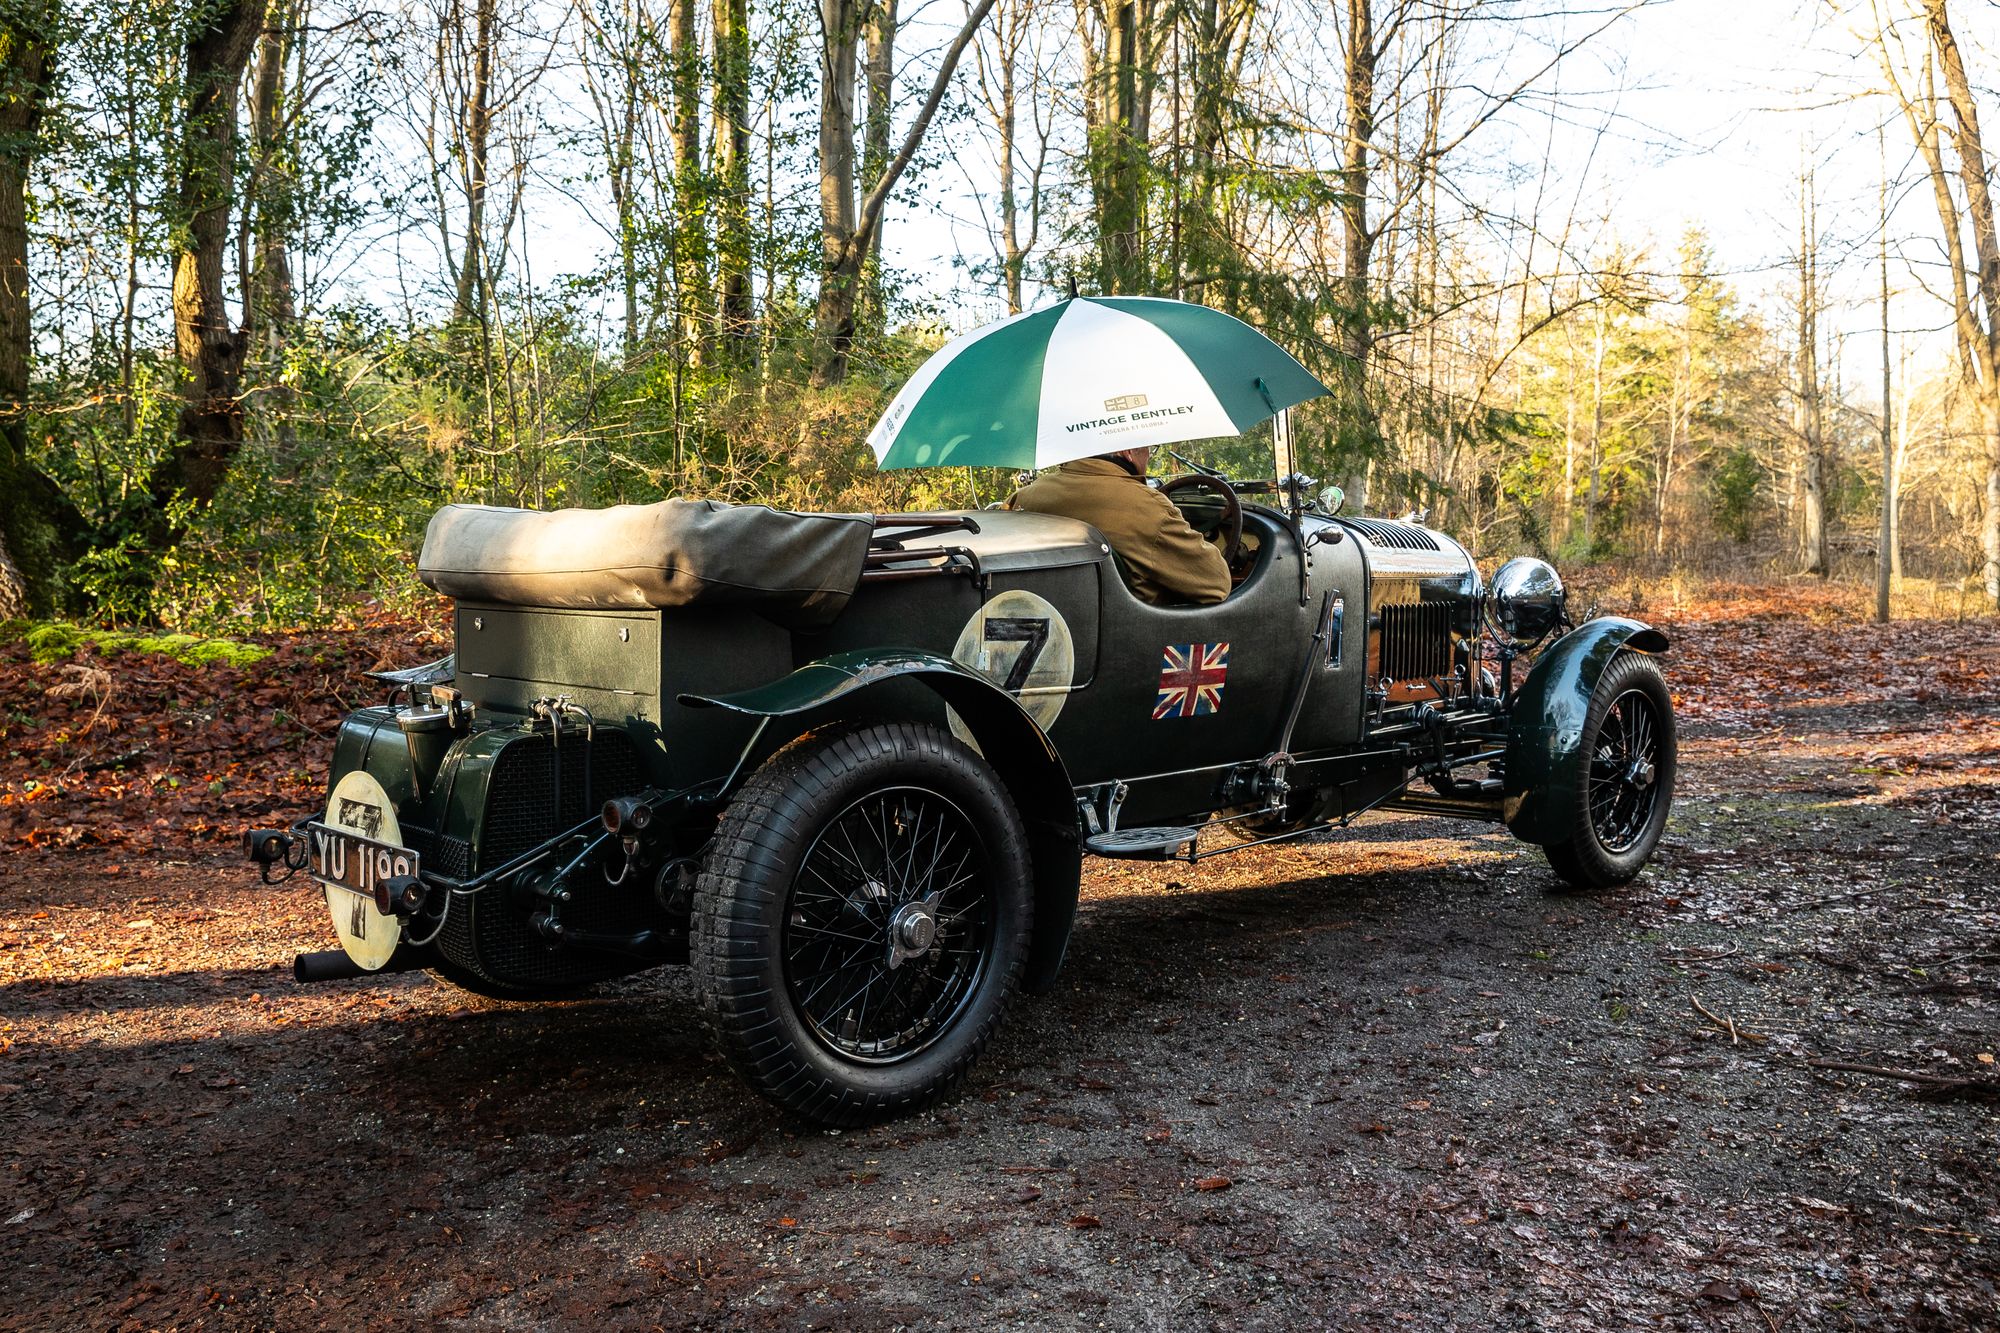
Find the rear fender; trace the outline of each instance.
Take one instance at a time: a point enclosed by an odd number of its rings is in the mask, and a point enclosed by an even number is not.
[[[856,650],[819,659],[770,684],[725,695],[681,694],[680,703],[698,707],[719,707],[762,719],[797,717],[891,680],[908,678],[929,687],[959,716],[1010,791],[1028,834],[1034,882],[1034,929],[1024,984],[1032,994],[1050,990],[1061,965],[1075,918],[1080,881],[1081,847],[1075,802],[1065,764],[1042,730],[1008,693],[951,659],[912,650]]]
[[[1568,836],[1570,813],[1574,807],[1582,733],[1595,687],[1614,658],[1622,651],[1657,653],[1668,649],[1667,635],[1655,628],[1623,617],[1602,617],[1589,621],[1562,637],[1540,655],[1514,699],[1505,762],[1502,813],[1508,828],[1521,840],[1541,846],[1560,842]]]

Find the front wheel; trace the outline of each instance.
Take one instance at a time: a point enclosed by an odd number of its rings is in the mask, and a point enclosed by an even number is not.
[[[832,728],[792,742],[754,773],[730,804],[695,890],[693,958],[699,992],[724,1055],[747,1083],[780,1106],[821,1124],[855,1125],[917,1110],[936,1101],[964,1076],[992,1035],[1024,967],[1033,917],[1025,831],[1003,784],[983,759],[936,726],[886,723]]]
[[[1593,889],[1625,884],[1635,878],[1658,846],[1668,815],[1677,766],[1676,732],[1670,693],[1658,665],[1649,657],[1627,651],[1615,657],[1594,689],[1582,733],[1569,837],[1543,848],[1552,867],[1561,878],[1578,888]]]

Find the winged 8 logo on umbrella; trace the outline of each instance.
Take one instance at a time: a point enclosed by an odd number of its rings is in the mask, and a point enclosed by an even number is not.
[[[1162,668],[1153,716],[1154,720],[1209,715],[1219,711],[1227,672],[1230,643],[1167,645],[1163,650]]]

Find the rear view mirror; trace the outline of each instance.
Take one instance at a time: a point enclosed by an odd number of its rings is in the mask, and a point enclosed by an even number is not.
[[[1338,513],[1344,503],[1344,490],[1336,485],[1329,485],[1318,492],[1317,505],[1322,512],[1330,516]]]

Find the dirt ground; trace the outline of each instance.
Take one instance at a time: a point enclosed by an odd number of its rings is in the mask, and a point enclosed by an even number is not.
[[[1672,628],[1684,767],[1676,813],[1658,862],[1630,888],[1591,897],[1560,892],[1536,852],[1480,825],[1380,815],[1336,836],[1182,867],[1093,862],[1070,958],[1056,993],[1022,1001],[962,1092],[932,1114],[866,1131],[829,1134],[789,1123],[741,1088],[707,1048],[685,975],[660,971],[561,1006],[491,1006],[417,975],[306,988],[289,980],[291,953],[330,945],[323,908],[310,892],[268,890],[219,853],[17,839],[0,867],[0,1324],[15,1328],[1109,1327],[1114,1328],[1995,1328],[2000,1313],[2000,627],[1991,621],[1867,627],[1830,595],[1745,591],[1709,607],[1644,607]]]

